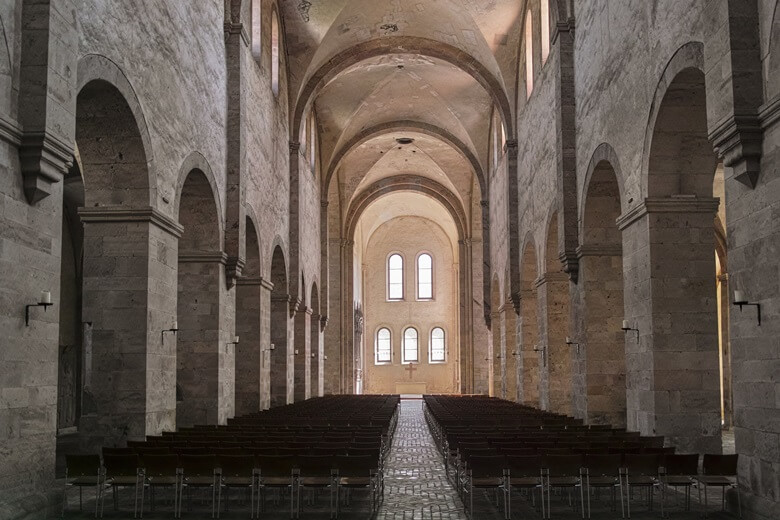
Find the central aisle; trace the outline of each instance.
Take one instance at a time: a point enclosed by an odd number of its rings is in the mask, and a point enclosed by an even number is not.
[[[427,427],[423,413],[423,400],[401,400],[399,420],[390,453],[385,464],[385,493],[384,502],[380,508],[378,518],[382,520],[396,519],[401,520],[436,519],[459,520],[467,518],[457,493],[448,480],[442,458]]]

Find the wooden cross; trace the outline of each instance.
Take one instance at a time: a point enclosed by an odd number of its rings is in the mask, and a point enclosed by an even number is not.
[[[409,373],[409,379],[412,380],[413,376],[413,372],[417,369],[415,365],[410,363],[408,363],[406,368],[405,371],[406,369]]]

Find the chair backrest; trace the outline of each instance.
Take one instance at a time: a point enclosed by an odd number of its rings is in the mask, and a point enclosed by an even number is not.
[[[297,458],[297,463],[301,477],[314,477],[329,476],[335,467],[335,457],[331,456],[324,456],[304,455]]]
[[[668,454],[664,456],[662,464],[667,475],[686,476],[694,476],[698,474],[698,468],[699,454],[688,454],[680,455]]]
[[[499,478],[503,476],[504,470],[508,467],[505,457],[498,455],[490,456],[470,456],[467,460],[469,470],[473,478]]]
[[[737,454],[728,455],[708,454],[704,454],[703,461],[703,471],[704,475],[715,476],[737,476],[738,458]]]
[[[262,475],[266,477],[291,477],[293,468],[295,463],[295,458],[291,456],[257,455],[256,458],[256,464],[260,469]]]
[[[658,474],[659,462],[660,459],[659,455],[653,454],[624,454],[624,467],[626,467],[629,475],[635,475],[654,476]]]
[[[537,455],[526,455],[522,456],[506,456],[507,465],[510,472],[510,476],[515,477],[539,477],[542,466],[542,457]]]
[[[179,457],[174,454],[147,454],[143,456],[142,461],[145,473],[148,477],[167,477],[177,475]]]
[[[580,455],[543,455],[543,467],[549,471],[550,476],[558,477],[575,476],[579,476],[583,463],[583,457]]]
[[[590,476],[619,476],[622,463],[622,457],[618,454],[589,454],[584,456],[584,467],[586,467]]]
[[[213,475],[214,471],[218,466],[216,456],[214,455],[181,455],[179,458],[179,467],[182,469],[185,476],[209,476]]]
[[[101,463],[99,455],[66,455],[66,470],[68,477],[83,476],[98,476],[100,473]]]
[[[136,455],[136,451],[134,449],[130,448],[103,447],[102,447],[102,453],[104,457],[107,455]]]
[[[500,446],[496,448],[499,453],[507,457],[514,457],[535,456],[538,450],[531,448],[524,448],[506,447]]]
[[[222,454],[220,453],[217,458],[217,463],[221,470],[223,476],[236,477],[249,477],[252,475],[255,468],[255,462],[254,457],[245,455],[240,455]]]
[[[341,456],[335,457],[335,465],[339,472],[339,477],[368,477],[371,472],[378,469],[378,460],[371,457]]]
[[[140,459],[138,455],[134,453],[129,454],[122,454],[118,455],[110,454],[104,454],[103,458],[106,475],[106,478],[132,476],[136,475],[140,466]]]

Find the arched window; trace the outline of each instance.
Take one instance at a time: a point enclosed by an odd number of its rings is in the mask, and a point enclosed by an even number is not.
[[[392,361],[392,348],[391,333],[389,329],[385,328],[381,328],[377,331],[375,347],[375,364],[390,364]]]
[[[428,300],[433,298],[433,261],[431,255],[424,253],[419,255],[417,261],[417,298],[423,300]]]
[[[316,173],[316,117],[313,111],[310,120],[309,127],[309,138],[308,136],[309,144],[309,159],[312,171]]]
[[[252,0],[251,9],[251,48],[253,56],[257,60],[261,60],[262,44],[261,36],[262,24],[262,0]]]
[[[549,0],[541,0],[541,41],[542,63],[543,65],[546,61],[550,52],[550,27]]]
[[[436,327],[431,332],[429,355],[429,363],[442,363],[446,361],[446,341],[445,332],[441,327]]]
[[[279,94],[279,79],[280,57],[280,39],[278,14],[275,13],[272,19],[272,23],[271,44],[272,48],[271,63],[271,81],[272,91],[275,97]]]
[[[403,266],[404,262],[402,256],[398,254],[392,254],[388,260],[388,300],[402,300],[404,297],[404,293]]]
[[[525,28],[525,58],[526,80],[527,97],[530,97],[533,89],[534,73],[533,66],[534,68],[533,59],[533,24],[531,11],[529,10],[526,15]]]
[[[404,334],[402,354],[402,364],[419,363],[418,334],[416,329],[410,327],[405,330]]]

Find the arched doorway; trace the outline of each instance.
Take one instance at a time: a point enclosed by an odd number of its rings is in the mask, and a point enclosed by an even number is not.
[[[228,339],[223,332],[224,326],[222,313],[221,292],[224,281],[224,257],[220,242],[219,215],[210,183],[203,171],[196,169],[188,173],[181,191],[179,207],[179,222],[185,228],[179,241],[178,262],[177,347],[176,352],[177,376],[176,380],[177,426],[184,427],[199,424],[222,424],[233,409],[228,410],[221,384],[227,376],[227,350],[220,347]]]
[[[539,331],[537,316],[537,297],[535,284],[537,277],[537,257],[533,242],[529,239],[523,252],[522,263],[521,310],[520,316],[521,324],[521,346],[522,356],[518,356],[521,360],[521,377],[520,402],[529,406],[539,407],[540,362],[541,352],[538,346],[538,335]]]
[[[273,285],[271,297],[271,346],[269,363],[270,369],[270,407],[282,406],[292,402],[292,375],[288,369],[292,367],[292,361],[288,352],[289,322],[289,311],[290,297],[288,293],[287,274],[287,268],[284,254],[280,246],[276,246],[273,253],[271,265],[271,278]]]
[[[628,339],[621,329],[624,314],[622,238],[616,222],[621,212],[620,191],[615,170],[609,162],[602,160],[595,165],[586,192],[581,236],[579,281],[581,318],[575,340],[580,343],[574,387],[574,403],[575,415],[584,419],[589,424],[611,424],[616,427],[626,426],[626,341],[636,341],[632,336]]]
[[[261,397],[263,390],[261,331],[261,317],[263,282],[261,277],[260,250],[257,232],[253,221],[247,217],[246,222],[246,261],[241,277],[236,280],[236,333],[240,340],[235,349],[236,405],[236,416],[253,413],[261,409]]]

